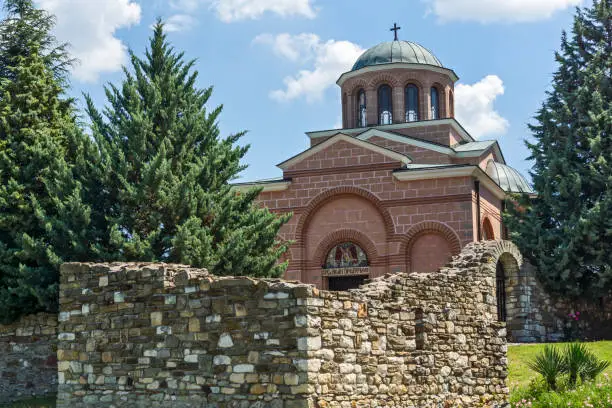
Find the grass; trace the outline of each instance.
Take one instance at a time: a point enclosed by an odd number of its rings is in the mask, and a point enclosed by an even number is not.
[[[545,344],[526,344],[524,345],[513,345],[508,347],[508,353],[509,371],[508,384],[511,389],[519,387],[524,387],[528,385],[532,379],[536,379],[537,375],[527,367],[527,362],[533,359],[537,353],[541,352]],[[601,359],[607,360],[612,362],[612,341],[600,341],[596,342],[586,343],[587,347]],[[612,365],[605,371],[612,377]],[[567,343],[555,343],[559,347],[564,347]]]
[[[49,396],[36,398],[35,398],[13,403],[7,406],[0,404],[0,407],[15,408],[56,408],[56,395]]]

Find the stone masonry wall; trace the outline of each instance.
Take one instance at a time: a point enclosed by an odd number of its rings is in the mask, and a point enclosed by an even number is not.
[[[58,359],[58,406],[245,407],[375,407],[501,406],[507,397],[505,326],[495,320],[494,261],[485,247],[471,247],[438,274],[398,274],[382,277],[351,292],[326,292],[309,285],[282,281],[210,276],[205,270],[165,264],[65,264],[61,271]]]
[[[303,407],[308,394],[306,348],[309,344],[305,299],[312,295],[314,288],[308,285],[269,280],[213,277],[205,271],[184,266],[156,264],[67,264],[62,266],[61,275],[58,357],[59,382],[58,407],[101,406],[159,406],[176,407],[199,406],[222,407],[245,406]]]
[[[0,325],[0,404],[34,396],[40,396],[56,392],[57,382],[56,338],[57,334],[57,315],[41,313],[34,315],[26,316],[10,325]]]
[[[501,406],[507,395],[505,325],[496,321],[495,282],[489,266],[495,262],[484,245],[479,247],[475,244],[452,262],[450,266],[431,274],[398,274],[376,279],[357,290],[346,292],[323,292],[309,309],[310,327],[321,330],[321,348],[312,352],[314,368],[318,373],[312,377],[315,405],[321,407],[458,407]]]

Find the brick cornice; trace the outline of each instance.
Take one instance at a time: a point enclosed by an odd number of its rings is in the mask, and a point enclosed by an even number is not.
[[[326,168],[291,171],[285,171],[282,175],[286,178],[292,178],[314,176],[320,175],[353,173],[370,171],[387,170],[392,171],[402,167],[402,163],[398,161],[392,161],[394,162],[376,163],[376,167],[374,170],[372,164],[364,165],[347,166]]]
[[[464,194],[456,194],[440,196],[419,197],[403,199],[385,200],[380,200],[380,205],[383,209],[397,207],[418,205],[443,203],[468,202],[472,200],[472,193],[466,193]],[[286,207],[270,209],[271,212],[280,213],[291,212],[294,214],[302,214],[308,210],[308,206],[302,206],[298,207]]]

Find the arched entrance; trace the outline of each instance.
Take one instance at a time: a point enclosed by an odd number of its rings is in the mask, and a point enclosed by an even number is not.
[[[496,267],[496,291],[497,311],[497,315],[498,321],[503,322],[507,322],[507,315],[506,292],[506,278],[503,265],[501,261],[498,261]]]
[[[334,291],[343,291],[359,287],[369,275],[369,265],[367,256],[363,249],[353,242],[347,241],[338,244],[331,248],[326,257],[323,267],[323,271],[327,281],[327,289]]]

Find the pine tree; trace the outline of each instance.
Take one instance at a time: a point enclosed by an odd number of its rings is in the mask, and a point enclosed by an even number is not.
[[[184,62],[183,53],[175,52],[166,39],[162,23],[158,22],[145,55],[142,59],[131,53],[132,72],[124,69],[125,78],[120,86],[110,85],[105,89],[109,105],[102,114],[95,108],[91,99],[87,97],[94,138],[102,157],[100,175],[105,188],[97,198],[106,210],[106,217],[110,221],[108,247],[99,249],[107,260],[134,260],[184,263],[208,268],[212,273],[222,275],[237,274],[263,276],[278,276],[286,266],[277,262],[288,246],[277,240],[277,233],[288,217],[275,215],[255,204],[258,190],[237,194],[229,184],[245,167],[239,163],[249,148],[236,146],[244,132],[221,138],[217,123],[222,107],[208,111],[206,106],[213,88],[196,89],[197,72],[193,70],[194,61]]]
[[[535,162],[531,174],[538,197],[532,200],[522,196],[516,205],[509,205],[510,215],[506,217],[513,239],[538,270],[542,281],[556,292],[571,296],[602,295],[612,288],[612,82],[612,11],[611,0],[595,1],[591,8],[578,9],[570,36],[563,32],[560,51],[556,55],[558,70],[554,75],[552,89],[535,117],[536,123],[530,127],[535,141],[526,143]]]
[[[68,70],[73,62],[67,51],[68,44],[58,43],[52,33],[55,23],[55,17],[44,10],[36,8],[31,0],[5,0],[3,6],[6,16],[0,23],[0,78],[14,78],[14,73],[10,68],[17,57],[27,57],[32,51],[32,44],[36,44],[38,52],[45,64],[54,74],[56,79],[62,82],[66,81]]]
[[[61,263],[67,260],[89,260],[92,255],[92,240],[89,227],[91,210],[83,201],[81,184],[75,179],[71,162],[86,146],[86,138],[77,126],[71,100],[62,97],[63,89],[34,44],[28,53],[14,57],[11,61],[9,78],[0,78],[0,322],[7,323],[23,314],[57,310],[58,270]]]

